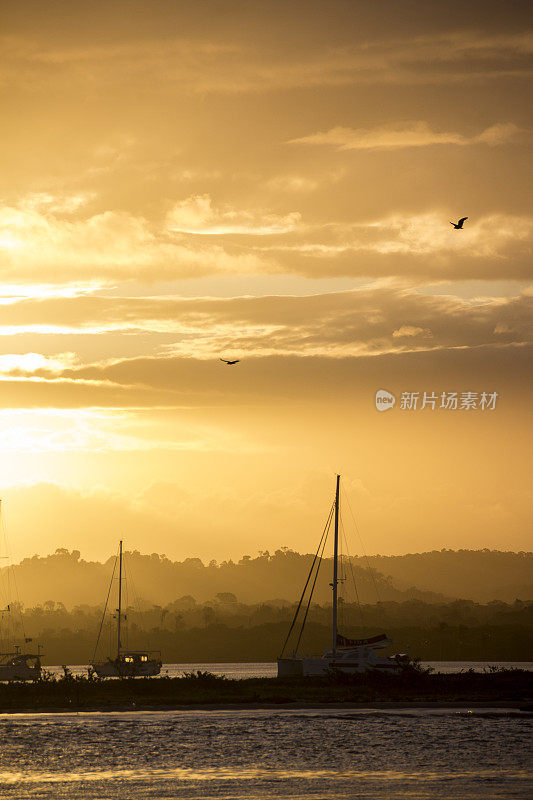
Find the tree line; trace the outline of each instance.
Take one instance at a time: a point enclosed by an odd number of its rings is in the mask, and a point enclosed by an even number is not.
[[[394,640],[393,652],[407,651],[426,660],[483,660],[516,661],[533,660],[533,602],[516,601],[510,604],[496,601],[484,605],[465,600],[439,604],[410,600],[401,602],[385,601],[375,604],[341,603],[339,609],[339,628],[346,636],[358,638],[384,632]],[[297,604],[278,602],[251,604],[240,603],[232,593],[222,592],[208,602],[199,602],[191,595],[185,595],[166,605],[150,605],[141,609],[125,605],[124,647],[161,650],[165,663],[176,663],[222,661],[271,661],[278,657]],[[113,653],[116,644],[115,611],[112,607],[103,619],[103,606],[80,605],[69,610],[61,603],[49,601],[28,609],[13,603],[9,616],[3,613],[0,634],[0,647],[9,649],[10,637],[31,640],[24,645],[30,649],[40,643],[44,651],[43,663],[87,664],[92,657],[100,624],[104,622],[98,658]],[[301,642],[301,652],[320,653],[331,643],[331,604],[313,603]]]
[[[482,550],[442,550],[401,556],[375,556],[344,559],[341,564],[342,586],[347,601],[358,599],[363,603],[416,600],[434,604],[459,597],[483,603],[496,599],[506,602],[533,600],[533,554]],[[300,554],[285,547],[271,553],[264,551],[255,556],[245,555],[240,560],[203,563],[198,557],[174,561],[161,554],[144,554],[134,551],[125,554],[126,589],[137,596],[140,603],[166,605],[183,595],[191,595],[200,603],[208,601],[220,593],[233,593],[241,603],[249,604],[270,602],[275,599],[293,602],[298,598],[313,559],[313,554]],[[0,569],[0,588],[12,583],[25,606],[32,606],[50,601],[59,602],[70,608],[81,604],[96,605],[106,597],[115,559],[115,555],[102,563],[83,559],[80,552],[60,548],[53,555],[28,557],[13,567]],[[322,605],[330,600],[331,559],[324,558],[313,598]]]

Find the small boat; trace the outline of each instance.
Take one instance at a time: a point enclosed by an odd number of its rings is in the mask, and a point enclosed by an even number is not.
[[[21,653],[17,647],[14,652],[4,653],[0,653],[0,681],[36,681],[40,679],[42,666],[41,668],[40,654]]]
[[[120,540],[119,551],[119,569],[118,606],[116,615],[117,625],[117,649],[115,658],[108,657],[106,661],[95,661],[95,655],[90,666],[97,676],[102,678],[115,677],[149,677],[158,675],[162,667],[161,655],[159,651],[129,650],[122,647],[121,635],[122,631],[122,622],[126,620],[126,615],[122,613],[122,589],[123,567],[123,542]],[[98,648],[102,625],[101,625],[95,648],[95,654]],[[107,601],[104,610],[104,620],[107,608]],[[114,571],[111,580],[112,585]],[[111,590],[110,586],[108,597]]]
[[[337,475],[334,503],[325,529],[318,549],[292,623],[284,644],[281,655],[278,659],[278,677],[317,676],[336,671],[349,674],[363,673],[373,671],[377,672],[396,673],[401,671],[406,658],[403,654],[396,656],[382,655],[391,641],[384,632],[368,638],[350,639],[338,633],[338,586],[341,580],[338,576],[339,542],[340,475]],[[310,605],[319,565],[323,553],[332,514],[334,517],[334,537],[333,576],[331,585],[333,592],[332,617],[332,646],[321,656],[298,656],[296,650],[289,658],[283,655],[301,608],[307,586],[311,584],[311,594],[307,603],[307,608],[298,641],[299,643]],[[317,569],[313,582],[310,578],[317,563]]]
[[[119,655],[113,659],[109,658],[103,662],[93,662],[91,665],[98,676],[103,678],[112,677],[150,677],[158,675],[160,673],[162,665],[160,654],[154,651],[121,651]]]
[[[20,646],[16,644],[9,644],[10,650],[2,652],[2,641],[7,642],[2,636],[2,624],[6,616],[12,621],[7,625],[10,635],[8,642],[19,638],[16,634],[16,626],[12,619],[13,610],[8,602],[5,608],[0,609],[0,681],[35,681],[40,679],[42,671],[40,645],[38,645],[36,653],[22,651]],[[26,637],[21,620],[20,625],[24,645],[28,645],[33,639]],[[2,503],[0,499],[0,520],[1,518]]]

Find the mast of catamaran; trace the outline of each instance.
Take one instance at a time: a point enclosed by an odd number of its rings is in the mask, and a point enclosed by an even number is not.
[[[121,640],[121,602],[122,580],[122,551],[123,543],[121,539],[119,549],[119,580],[118,603],[118,613],[117,636],[117,660],[120,660]]]
[[[333,609],[332,632],[332,650],[334,655],[336,653],[337,643],[337,623],[338,589],[338,543],[339,521],[339,497],[340,475],[336,475],[336,482],[335,505],[334,528],[334,549],[333,572],[333,581],[332,585],[333,591]]]

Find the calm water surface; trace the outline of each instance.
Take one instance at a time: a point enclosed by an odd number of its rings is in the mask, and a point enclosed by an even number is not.
[[[38,798],[49,800],[144,800],[232,798],[315,798],[441,800],[532,798],[533,790],[529,768],[531,716],[514,711],[351,711],[330,709],[317,711],[214,711],[0,715],[0,795],[7,800]]]
[[[0,715],[0,797],[9,800],[115,800],[189,798],[257,799],[278,798],[326,800],[368,798],[399,800],[504,800],[533,798],[530,765],[532,715],[510,710],[461,711],[437,710],[350,711],[324,710],[169,711],[165,712]],[[204,663],[164,665],[162,674],[177,676],[198,669],[237,678],[275,676],[276,664],[270,663]],[[533,669],[532,662],[434,662],[430,665],[442,672],[486,668],[490,665]],[[72,667],[74,673],[86,674],[86,666]],[[61,672],[61,667],[47,667],[50,671]]]

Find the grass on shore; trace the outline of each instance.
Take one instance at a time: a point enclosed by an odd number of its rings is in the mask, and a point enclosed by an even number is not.
[[[432,674],[428,671],[414,668],[397,675],[369,673],[358,675],[333,674],[311,678],[261,678],[231,680],[205,672],[186,673],[181,678],[129,678],[102,680],[93,676],[74,676],[64,667],[64,675],[56,678],[45,672],[42,680],[30,683],[16,682],[0,684],[0,712],[33,711],[130,709],[141,708],[171,708],[189,705],[241,705],[305,703],[419,702],[469,702],[522,701],[526,704],[533,702],[533,673],[524,670],[492,669],[482,673],[471,671],[449,674]]]

